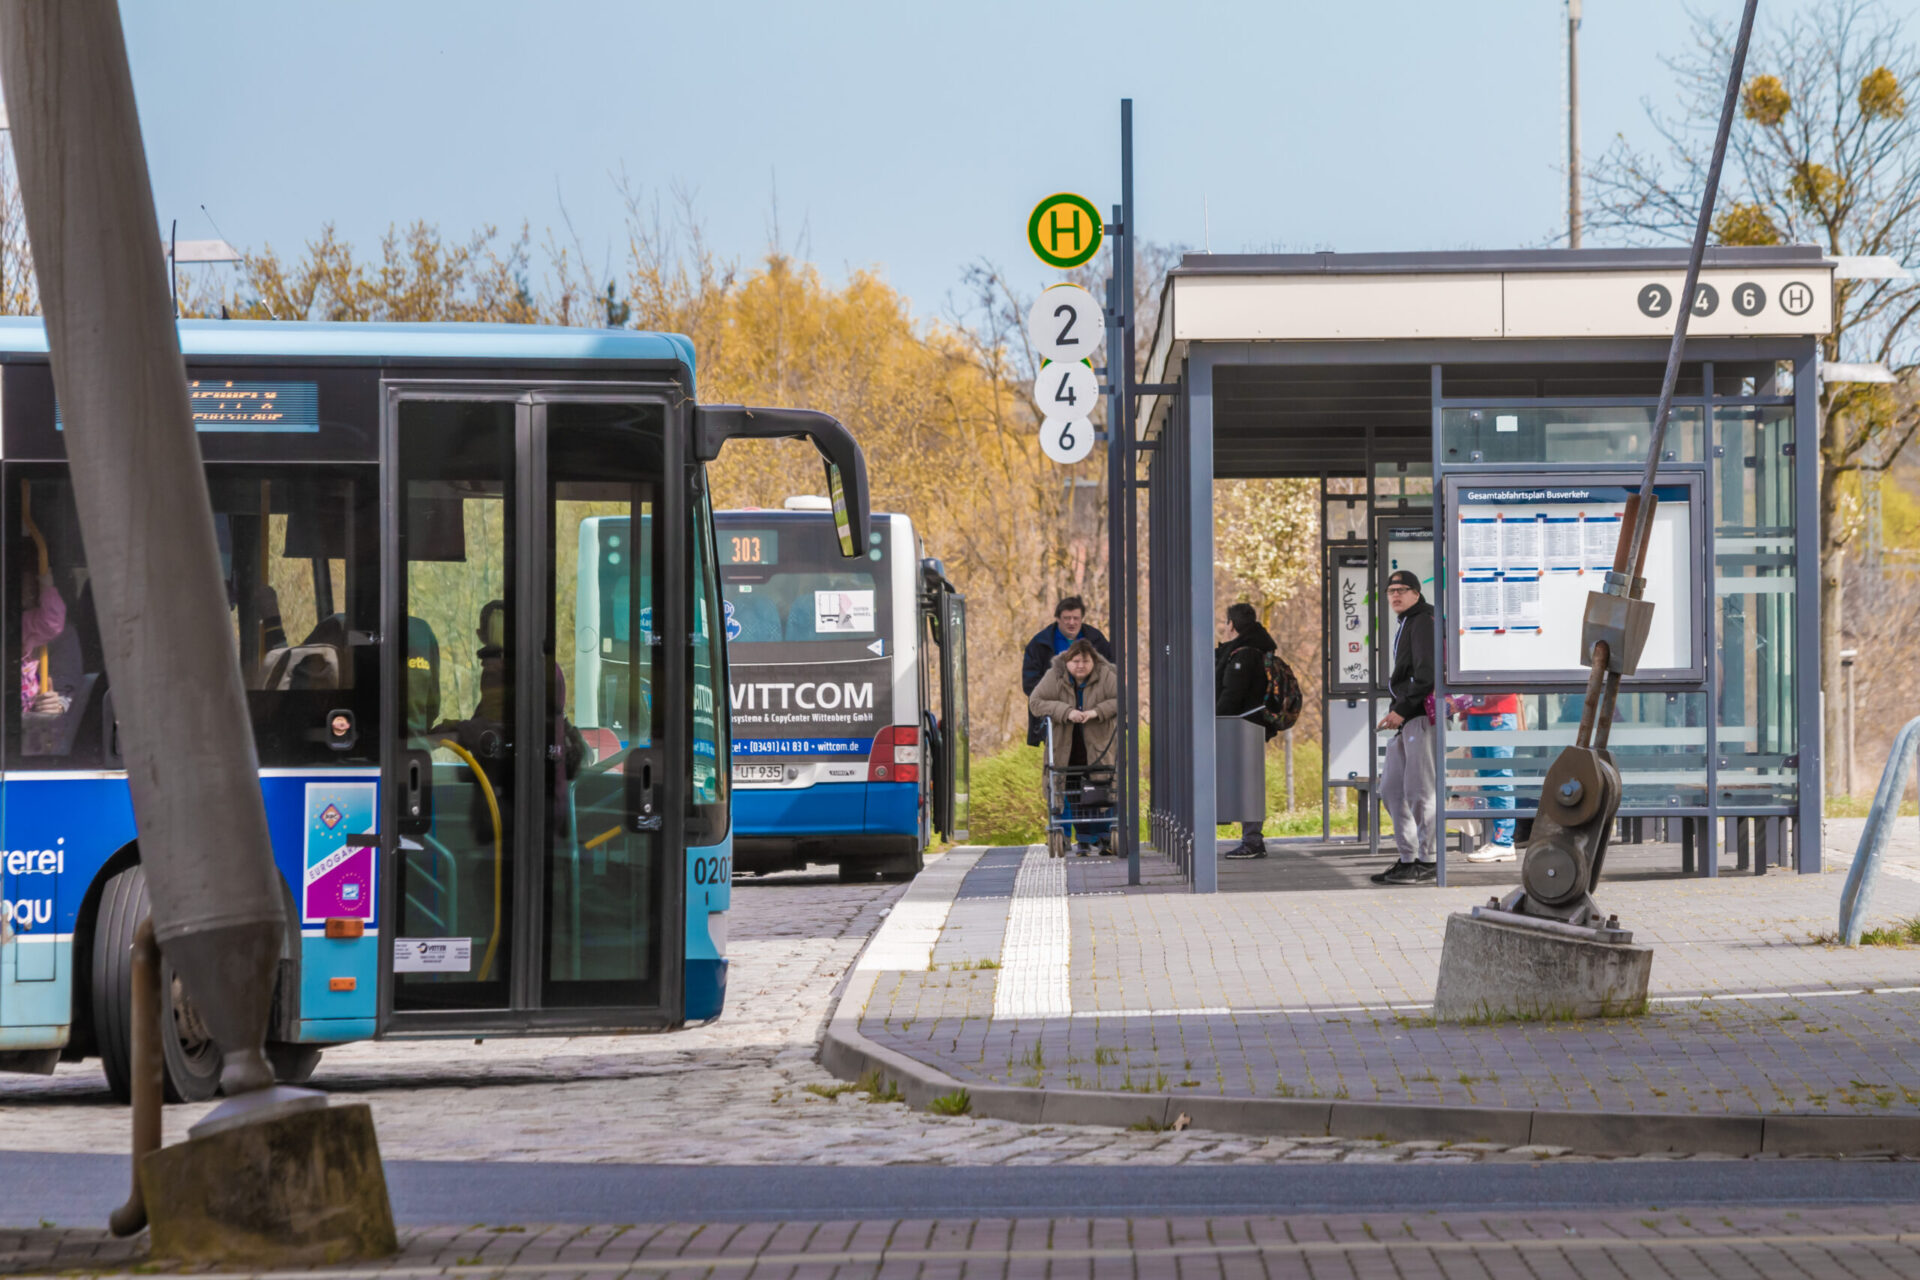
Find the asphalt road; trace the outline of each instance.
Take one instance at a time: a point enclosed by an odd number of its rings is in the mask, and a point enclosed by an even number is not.
[[[1358,1165],[1169,1167],[1027,1166],[985,1168],[709,1166],[393,1161],[386,1166],[397,1219],[408,1225],[822,1220],[862,1218],[1118,1217],[1309,1213],[1644,1209],[1915,1203],[1920,1200],[1920,1163],[1821,1161],[1691,1160],[1429,1166]],[[127,1160],[118,1156],[0,1152],[0,1226],[100,1225],[127,1193]]]

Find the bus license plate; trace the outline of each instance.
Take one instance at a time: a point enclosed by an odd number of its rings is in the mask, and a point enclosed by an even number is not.
[[[733,780],[737,783],[750,782],[776,782],[784,780],[784,767],[776,764],[734,764],[732,771]]]

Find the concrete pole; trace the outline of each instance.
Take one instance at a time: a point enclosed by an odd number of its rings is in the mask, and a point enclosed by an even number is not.
[[[1858,650],[1848,649],[1842,651],[1840,655],[1844,676],[1844,709],[1845,727],[1842,772],[1846,795],[1851,799],[1856,793],[1855,762],[1855,666]]]
[[[263,1047],[284,923],[283,888],[274,866],[204,472],[193,423],[121,25],[113,0],[0,0],[0,65],[76,500],[84,535],[158,943],[183,980],[224,1055],[222,1086],[230,1096],[273,1084]]]
[[[1581,226],[1582,218],[1580,172],[1578,51],[1578,33],[1581,22],[1582,0],[1568,0],[1569,176],[1569,248],[1581,248]]]

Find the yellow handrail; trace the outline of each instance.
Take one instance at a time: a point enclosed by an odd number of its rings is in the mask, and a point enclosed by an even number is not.
[[[43,579],[50,573],[50,559],[44,537],[34,520],[31,511],[31,490],[29,482],[22,480],[22,515],[27,533],[37,548],[39,576]],[[40,694],[50,692],[52,688],[48,647],[44,644],[38,648],[38,681]]]
[[[482,982],[487,981],[496,951],[500,933],[502,901],[503,857],[502,822],[495,793],[486,774],[473,755],[451,738],[441,738],[435,743],[452,751],[465,761],[480,784],[490,812],[494,835],[494,889],[492,930],[477,980]]]

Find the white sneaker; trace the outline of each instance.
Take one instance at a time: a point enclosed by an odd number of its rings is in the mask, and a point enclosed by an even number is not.
[[[1467,853],[1467,860],[1472,863],[1493,863],[1514,861],[1517,857],[1515,846],[1510,842],[1492,842]]]

